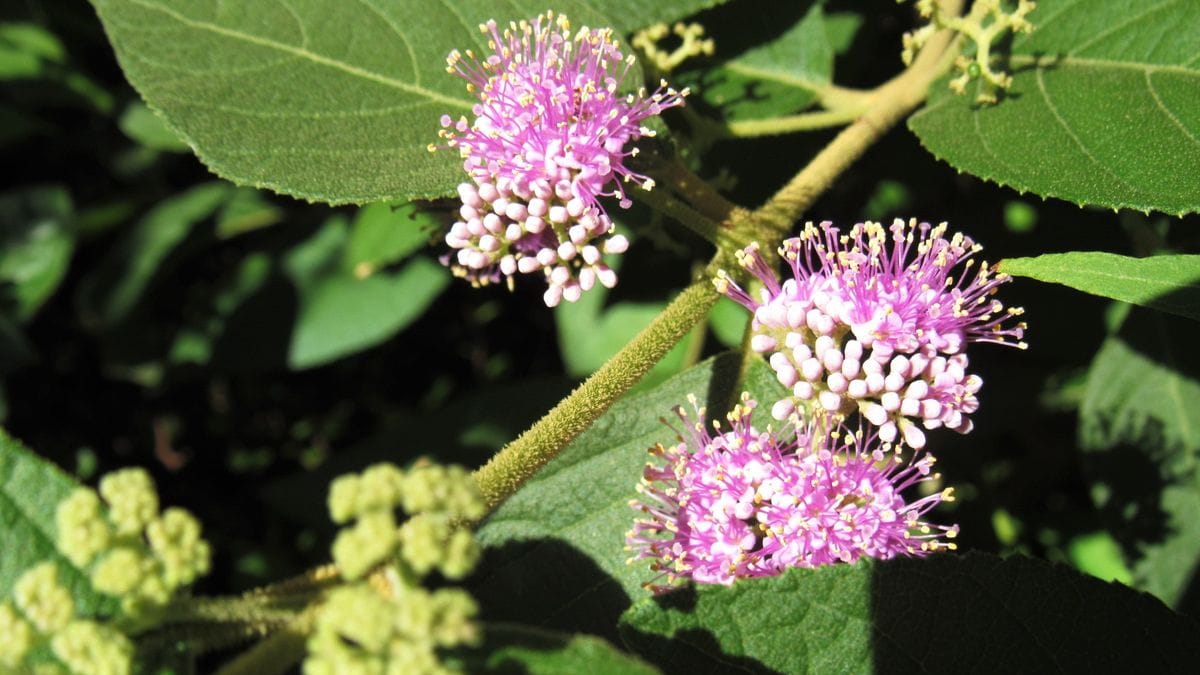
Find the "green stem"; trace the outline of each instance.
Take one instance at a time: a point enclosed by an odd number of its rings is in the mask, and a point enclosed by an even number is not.
[[[276,631],[229,662],[218,671],[216,675],[280,675],[290,670],[294,664],[303,658],[308,635],[311,631],[321,603],[313,603],[284,627]]]
[[[850,123],[863,113],[866,107],[834,110],[822,110],[775,118],[730,121],[724,127],[728,136],[745,138],[781,135],[798,132],[821,129]]]
[[[692,284],[673,300],[663,312],[618,353],[532,427],[493,456],[475,475],[490,511],[498,506],[588,427],[647,372],[698,322],[705,317],[718,296],[710,281],[706,278]]]
[[[719,224],[703,215],[662,190],[640,190],[630,194],[660,213],[675,220],[710,243],[717,245],[719,237]]]
[[[877,90],[871,107],[837,135],[811,162],[754,214],[752,220],[761,222],[782,234],[830,187],[835,179],[898,122],[925,100],[931,84],[949,65],[951,60],[942,58],[947,49],[958,50],[952,31],[942,30],[932,36],[910,67]],[[948,2],[955,15],[961,2]]]

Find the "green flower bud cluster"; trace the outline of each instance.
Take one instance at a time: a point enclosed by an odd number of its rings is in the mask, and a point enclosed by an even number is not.
[[[392,562],[368,582],[359,581],[334,590],[318,614],[304,667],[305,675],[330,675],[337,673],[371,675],[457,673],[438,658],[437,650],[477,642],[476,603],[465,591],[453,587],[430,591],[419,586],[422,578],[435,570],[450,580],[465,577],[477,563],[481,552],[470,530],[460,524],[483,517],[487,507],[470,473],[460,467],[420,462],[405,472],[391,464],[372,465],[361,474],[341,476],[331,486],[328,503],[332,519],[339,524],[354,523],[341,531],[333,544],[333,557],[345,580],[358,580],[387,560]],[[408,513],[409,519],[398,525],[396,510]]]
[[[671,28],[665,23],[656,23],[634,34],[631,44],[642,52],[645,60],[652,64],[660,75],[669,73],[689,58],[699,56],[712,56],[715,52],[715,42],[710,38],[704,38],[705,28],[699,23],[675,23]],[[673,34],[679,41],[678,46],[668,52],[658,45]]]
[[[360,473],[338,477],[331,485],[328,504],[332,519],[340,525],[355,521],[339,533],[332,547],[333,560],[346,580],[357,580],[399,551],[399,557],[419,577],[436,570],[449,579],[463,578],[478,562],[479,550],[471,533],[456,526],[457,522],[475,520],[485,515],[485,504],[472,477],[461,467],[420,462],[406,472],[390,464],[377,464]],[[413,516],[401,525],[395,517],[397,508]]]
[[[57,567],[53,562],[43,562],[25,572],[16,582],[12,601],[0,602],[0,669],[4,672],[63,673],[81,675],[126,675],[132,671],[134,647],[128,638],[113,627],[90,620],[76,618],[74,602],[68,590],[59,582]],[[35,650],[46,644],[59,663],[44,660],[33,664]]]
[[[317,618],[314,632],[308,643],[309,655],[304,664],[305,675],[329,675],[345,673],[368,675],[429,675],[460,672],[438,660],[437,650],[477,642],[480,634],[474,620],[478,608],[470,595],[460,589],[448,588],[431,591],[401,583],[391,598],[387,598],[369,584],[360,582],[339,588],[332,592]]]
[[[910,64],[929,38],[938,30],[949,29],[962,35],[974,42],[975,52],[973,58],[959,56],[954,64],[961,74],[949,82],[949,87],[957,94],[964,94],[970,81],[980,78],[982,86],[976,100],[979,104],[991,104],[997,102],[997,92],[1011,87],[1012,77],[1006,73],[992,69],[991,45],[1009,31],[1016,33],[1030,33],[1034,27],[1025,17],[1037,7],[1033,0],[1016,0],[1013,12],[1005,11],[1004,0],[976,0],[967,17],[946,16],[938,0],[917,0],[915,6],[921,16],[930,23],[904,36],[902,57],[906,65]]]
[[[99,494],[88,488],[78,488],[57,507],[58,548],[75,566],[88,571],[93,588],[102,593],[120,598],[124,628],[135,631],[154,623],[159,612],[179,589],[190,584],[209,570],[211,553],[208,543],[201,538],[201,525],[189,512],[172,507],[160,513],[159,499],[151,478],[142,468],[131,468],[110,473],[99,482]]]

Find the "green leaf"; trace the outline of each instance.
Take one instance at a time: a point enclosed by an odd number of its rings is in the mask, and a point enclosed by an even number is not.
[[[509,673],[518,672],[530,675],[556,675],[562,673],[587,673],[591,675],[653,675],[657,670],[633,656],[621,652],[603,640],[589,635],[568,635],[509,624],[484,624],[485,642],[468,655],[470,672],[492,673],[497,672]]]
[[[323,278],[302,292],[288,357],[289,366],[294,369],[303,369],[323,364],[376,345],[390,338],[419,317],[444,289],[451,278],[445,267],[424,258],[415,258],[396,273],[382,273],[361,279],[345,274],[333,275]]]
[[[411,203],[396,207],[381,202],[361,208],[351,226],[350,237],[346,247],[345,258],[345,267],[361,277],[381,267],[401,261],[429,243],[432,233],[443,229],[443,225],[432,216]]]
[[[118,126],[125,135],[149,149],[172,152],[185,152],[189,150],[187,143],[168,127],[162,118],[143,103],[134,101],[125,109],[118,121]]]
[[[265,193],[251,188],[240,188],[233,191],[217,217],[215,232],[218,238],[226,239],[278,223],[284,215],[281,209],[269,201]]]
[[[10,294],[15,302],[15,316],[22,321],[29,319],[56,289],[67,270],[75,243],[72,200],[69,193],[63,187],[39,187],[0,195],[0,313],[4,313]]]
[[[111,327],[124,319],[136,304],[169,257],[189,235],[196,224],[213,215],[228,197],[233,187],[223,181],[203,184],[163,201],[124,234],[100,266],[85,279],[80,290],[79,305],[87,320],[105,327]]]
[[[44,72],[46,63],[64,63],[66,55],[65,50],[57,37],[39,25],[31,23],[17,23],[0,23],[0,80],[40,77]]]
[[[1013,86],[997,105],[976,106],[971,95],[955,96],[943,81],[934,84],[928,105],[908,122],[928,150],[957,169],[1016,189],[1085,204],[1183,214],[1200,210],[1200,193],[1195,188],[1195,176],[1200,175],[1200,62],[1195,35],[1200,34],[1200,5],[1192,0],[1174,0],[1126,5],[1105,0],[1041,0],[1029,18],[1036,30],[1012,40],[1011,57],[1004,67],[1013,75]]]
[[[78,484],[55,466],[28,450],[0,429],[0,520],[3,524],[0,537],[4,554],[0,556],[0,598],[8,597],[16,581],[24,571],[41,561],[52,560],[58,564],[59,579],[71,592],[80,614],[91,614],[112,608],[112,601],[92,591],[84,572],[76,568],[56,550],[55,508]]]
[[[736,348],[740,347],[746,327],[752,317],[745,308],[726,297],[722,297],[713,307],[709,315],[709,325],[718,340],[728,348]]]
[[[795,569],[776,577],[740,581],[729,587],[706,585],[639,601],[622,618],[622,635],[633,648],[673,673],[702,666],[789,672],[974,672],[1042,672],[1068,670],[1140,671],[1152,662],[1155,669],[1187,671],[1200,659],[1200,629],[1193,620],[1175,614],[1153,598],[1044,561],[1016,556],[1005,558],[974,552],[965,555],[943,554],[921,559],[903,558],[807,570]]]
[[[633,599],[645,595],[641,585],[653,577],[647,566],[625,564],[624,534],[630,527],[636,512],[628,506],[648,457],[647,449],[660,442],[669,444],[677,433],[661,422],[692,393],[714,411],[734,400],[733,384],[740,364],[739,355],[731,353],[704,362],[647,391],[625,396],[489,517],[477,534],[481,543],[490,550],[485,570],[477,575],[476,596],[487,605],[488,616],[495,620],[516,621],[600,634],[611,633],[619,615]],[[766,401],[780,397],[782,390],[764,361],[754,360],[745,387]],[[510,603],[513,596],[523,598],[521,603]]]
[[[591,374],[628,343],[665,308],[666,302],[644,302],[622,301],[606,307],[605,302],[610,290],[598,285],[574,303],[561,303],[555,310],[559,347],[568,374],[575,377],[583,377]],[[690,334],[666,354],[643,378],[638,387],[652,386],[680,370],[696,335]],[[609,264],[619,269],[619,259],[610,259]]]
[[[93,0],[125,74],[150,106],[159,111],[215,173],[240,184],[268,188],[302,198],[333,203],[399,201],[448,195],[462,179],[461,161],[453,151],[428,153],[427,144],[436,141],[440,115],[468,113],[472,102],[461,79],[445,73],[445,58],[451,49],[487,49],[477,25],[490,18],[502,21],[530,18],[547,8],[544,3],[521,0],[499,8],[489,0],[387,1],[293,0],[289,2],[174,0]],[[569,15],[576,25],[610,25],[622,33],[656,21],[676,19],[714,4],[719,0],[672,0],[652,3],[630,0],[603,3],[604,15],[585,0],[562,0],[554,8]]]
[[[1200,255],[1164,255],[1136,258],[1101,252],[1071,252],[1059,254],[1046,254],[1030,258],[1007,259],[1001,262],[1001,270],[1009,274],[1067,286],[1088,293],[1200,320]]]
[[[1130,559],[1135,584],[1175,606],[1184,601],[1200,558],[1200,406],[1200,361],[1194,354],[1194,327],[1160,315],[1133,311],[1120,333],[1108,338],[1092,362],[1080,411],[1080,445],[1087,452],[1085,465],[1094,481],[1093,498]]]
[[[830,84],[833,70],[834,52],[826,33],[824,18],[820,5],[815,3],[810,10],[790,28],[775,39],[750,49],[716,67],[703,70],[695,80],[698,93],[704,101],[721,110],[727,120],[771,117],[804,109],[815,102],[820,92]]]

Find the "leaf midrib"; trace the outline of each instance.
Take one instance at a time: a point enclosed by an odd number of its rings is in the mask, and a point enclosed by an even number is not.
[[[1063,66],[1124,69],[1145,72],[1152,74],[1161,72],[1200,78],[1200,70],[1180,65],[1146,63],[1137,61],[1125,61],[1110,59],[1087,58],[1060,54],[1043,54],[1038,55],[1032,54],[1014,54],[1008,59],[1010,66],[1025,66],[1032,65],[1041,70],[1050,70]]]
[[[815,93],[819,93],[828,87],[828,83],[819,83],[808,79],[778,71],[749,65],[735,61],[724,64],[724,68],[739,74],[777,82],[783,84]]]
[[[410,83],[357,67],[346,62],[324,56],[303,48],[251,34],[231,29],[209,22],[194,19],[161,5],[143,0],[130,0],[131,3],[149,10],[157,11],[190,28],[206,31],[232,39],[275,50],[328,67],[338,70],[350,75],[400,90],[404,92],[463,109],[470,110],[471,104],[465,100],[451,97]]]

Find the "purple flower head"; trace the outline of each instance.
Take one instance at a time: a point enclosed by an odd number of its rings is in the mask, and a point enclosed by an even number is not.
[[[624,159],[637,154],[637,148],[625,149],[629,142],[655,133],[641,123],[668,108],[682,104],[685,94],[662,85],[656,92],[617,93],[634,60],[623,56],[609,29],[581,29],[573,33],[565,16],[548,12],[529,22],[511,23],[502,34],[493,20],[481,26],[492,53],[481,58],[471,51],[450,53],[447,70],[464,78],[479,100],[473,107],[474,121],[441,117],[444,147],[458,148],[471,181],[458,186],[463,208],[445,240],[455,252],[452,264],[460,275],[480,283],[521,273],[543,273],[548,282],[545,303],[552,307],[563,299],[573,301],[597,282],[611,288],[617,275],[601,259],[601,253],[622,253],[629,244],[623,236],[612,235],[613,224],[598,198],[616,196],[622,209],[631,206],[623,182],[651,190],[653,180],[626,167]]]
[[[701,408],[693,420],[681,409],[676,410],[686,430],[674,447],[657,446],[649,451],[658,459],[647,465],[638,488],[641,497],[630,504],[643,514],[626,536],[633,560],[648,559],[658,577],[646,586],[660,593],[683,579],[728,585],[738,578],[774,576],[791,567],[815,567],[868,557],[886,559],[899,555],[922,556],[933,551],[956,548],[952,541],[959,527],[934,525],[921,519],[932,507],[953,499],[951,488],[907,503],[900,493],[915,484],[938,479],[931,471],[933,456],[917,453],[904,460],[900,448],[881,443],[876,436],[853,433],[827,417],[804,424],[793,417],[794,433],[759,432],[750,424],[755,402],[746,396],[728,417],[729,431],[722,433],[715,423],[710,431]]]
[[[785,240],[779,251],[793,274],[781,284],[754,244],[739,253],[739,262],[765,285],[758,300],[752,297],[722,272],[714,282],[719,290],[754,312],[752,348],[766,354],[780,382],[792,390],[792,396],[776,403],[771,414],[784,420],[799,407],[848,416],[856,411],[880,429],[881,439],[892,443],[900,433],[908,444],[919,449],[926,443],[923,430],[944,426],[966,434],[972,427],[968,416],[977,409],[981,378],[969,373],[965,346],[972,342],[991,342],[1021,347],[1025,324],[1009,321],[1024,310],[1005,307],[993,294],[1011,277],[971,258],[981,248],[962,233],[946,238],[947,226],[896,220],[889,229],[872,222],[857,224],[846,235],[826,222],[818,226],[808,223],[799,237]]]

